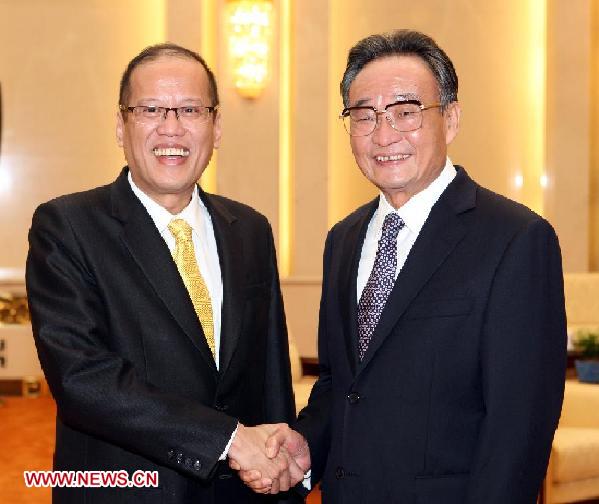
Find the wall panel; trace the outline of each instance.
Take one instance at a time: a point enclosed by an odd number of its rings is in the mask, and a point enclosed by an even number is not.
[[[114,133],[120,75],[129,59],[145,46],[162,40],[164,36],[164,5],[162,0],[92,0],[83,2],[76,0],[34,0],[22,1],[0,0],[0,75],[3,97],[3,142],[0,163],[0,198],[3,224],[0,228],[1,257],[0,266],[6,268],[23,268],[27,251],[27,233],[34,208],[40,203],[58,195],[99,185],[114,180],[125,160],[116,144]]]

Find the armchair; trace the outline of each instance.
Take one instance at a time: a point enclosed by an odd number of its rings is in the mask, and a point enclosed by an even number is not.
[[[554,439],[548,468],[544,485],[544,504],[572,503],[588,499],[599,498],[599,385],[582,383],[567,379],[561,417]]]

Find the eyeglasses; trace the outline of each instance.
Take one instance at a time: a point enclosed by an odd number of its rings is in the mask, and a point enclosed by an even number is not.
[[[422,112],[429,109],[438,108],[443,108],[442,104],[423,105],[417,100],[405,100],[386,105],[384,109],[379,111],[375,107],[369,106],[358,106],[345,108],[340,115],[346,130],[350,136],[354,137],[367,136],[375,131],[378,121],[378,116],[384,115],[390,126],[398,132],[407,132],[417,130],[422,127]]]
[[[202,123],[208,120],[211,114],[218,110],[218,105],[206,107],[204,106],[186,106],[173,108],[157,106],[133,106],[127,107],[123,105],[119,105],[119,109],[123,112],[127,112],[131,113],[136,121],[144,123],[158,123],[166,119],[167,115],[170,111],[174,111],[176,117],[181,123],[194,124]]]

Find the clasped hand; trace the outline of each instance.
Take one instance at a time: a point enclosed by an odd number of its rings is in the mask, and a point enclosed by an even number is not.
[[[310,457],[308,445],[303,436],[289,428],[288,424],[267,424],[254,427],[247,427],[240,424],[228,454],[230,468],[239,471],[239,476],[245,484],[257,493],[269,493],[273,494],[287,490],[303,480],[305,473],[310,469]]]

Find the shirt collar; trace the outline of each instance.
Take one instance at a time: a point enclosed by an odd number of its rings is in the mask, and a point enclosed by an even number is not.
[[[128,177],[129,184],[134,193],[148,212],[159,232],[162,236],[172,220],[177,218],[181,218],[188,222],[188,223],[197,234],[201,234],[202,224],[202,212],[207,210],[199,195],[197,188],[193,191],[191,201],[181,212],[176,215],[172,214],[142,191],[134,182],[129,170]]]
[[[403,205],[397,210],[390,204],[382,193],[379,195],[379,205],[377,210],[376,221],[377,226],[382,228],[383,222],[386,215],[395,211],[400,216],[409,230],[418,234],[423,226],[433,206],[455,176],[457,172],[448,156],[445,165],[439,176],[424,189],[413,196]]]

